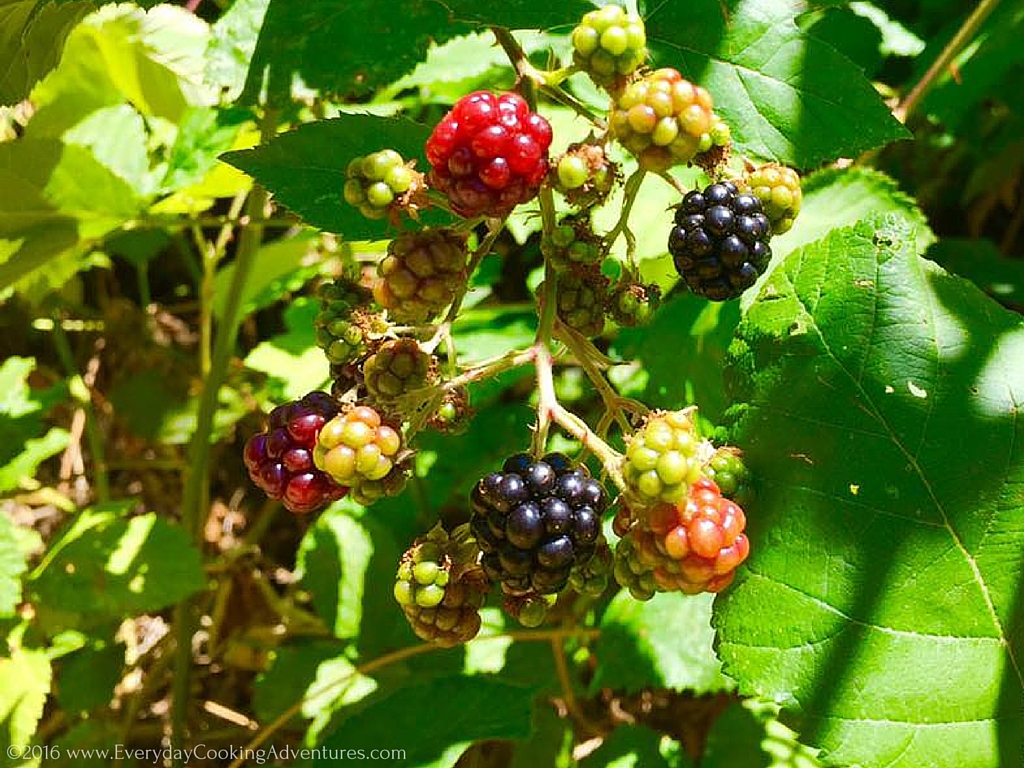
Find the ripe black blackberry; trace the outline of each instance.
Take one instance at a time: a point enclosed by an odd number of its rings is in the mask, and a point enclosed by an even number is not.
[[[504,592],[511,595],[558,593],[567,585],[573,568],[587,563],[595,554],[601,535],[601,515],[608,501],[600,483],[591,477],[585,467],[574,463],[562,454],[551,453],[538,460],[526,454],[516,454],[505,461],[501,472],[491,473],[480,480],[471,496],[473,532],[484,555],[481,564],[491,580],[500,583]]]
[[[772,257],[769,242],[772,233],[771,225],[759,199],[753,194],[741,193],[733,182],[722,182],[710,185],[702,191],[694,190],[685,195],[675,215],[675,224],[669,236],[668,249],[673,256],[675,267],[691,291],[714,301],[721,301],[737,297],[763,273]]]

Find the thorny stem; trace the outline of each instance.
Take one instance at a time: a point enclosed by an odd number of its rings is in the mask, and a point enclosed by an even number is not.
[[[242,755],[230,764],[229,768],[241,768],[247,761],[246,755],[251,754],[285,726],[294,717],[301,712],[303,705],[313,699],[325,696],[347,684],[358,675],[366,675],[407,659],[445,649],[435,645],[425,643],[421,645],[404,647],[366,662],[336,680],[331,681],[316,689],[309,691],[262,730],[242,749]],[[595,638],[600,637],[600,630],[574,627],[542,630],[518,630],[477,637],[473,642],[483,642],[495,639],[507,639],[524,642],[543,642],[558,638],[576,637]]]
[[[92,400],[92,383],[80,374],[75,363],[71,347],[60,317],[55,315],[53,325],[53,337],[57,354],[68,376],[80,380],[86,391],[80,402],[80,407],[85,418],[84,429],[93,463],[93,482],[95,487],[97,500],[103,502],[109,499],[109,484],[102,437],[99,432]]]
[[[606,127],[605,122],[592,113],[590,109],[571,94],[559,87],[562,82],[576,70],[571,67],[546,72],[535,67],[529,60],[523,49],[508,29],[501,27],[491,27],[492,31],[498,43],[506,53],[516,71],[520,81],[525,87],[524,97],[530,105],[531,109],[535,109],[535,89],[539,88],[546,96],[572,109],[579,115],[593,124],[602,132]]]
[[[623,203],[618,221],[611,231],[606,236],[607,247],[611,247],[620,234],[624,235],[627,245],[627,261],[629,266],[635,270],[635,255],[636,243],[634,235],[628,227],[628,220],[639,191],[646,174],[644,168],[639,168],[625,181]]]
[[[985,20],[998,4],[1000,0],[981,0],[954,36],[947,44],[919,81],[895,109],[893,113],[898,120],[905,123],[909,115],[913,112],[941,74],[962,50],[979,29]]]
[[[242,297],[262,239],[263,219],[268,198],[266,190],[256,184],[250,192],[246,206],[246,225],[240,236],[235,263],[235,269],[210,363],[209,375],[205,377],[198,410],[196,426],[188,448],[189,467],[186,473],[182,502],[182,525],[193,539],[198,541],[209,507],[210,436],[218,404],[218,396],[233,353],[242,314]],[[172,686],[171,743],[176,755],[181,755],[184,747],[190,689],[192,654],[192,600],[184,600],[176,605],[174,610],[175,644],[174,676]],[[267,142],[276,132],[276,114],[269,110],[264,115],[261,127],[261,141]],[[176,757],[173,762],[176,768],[183,762]]]

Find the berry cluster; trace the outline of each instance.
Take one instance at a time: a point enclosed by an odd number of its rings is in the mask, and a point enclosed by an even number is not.
[[[558,596],[568,588],[589,601],[605,594],[611,576],[639,600],[661,591],[716,592],[728,585],[749,551],[743,508],[751,494],[749,478],[737,448],[715,448],[698,436],[693,409],[651,413],[638,428],[628,417],[647,409],[601,387],[601,352],[585,338],[603,335],[607,319],[626,329],[650,322],[667,287],[644,281],[629,220],[645,171],[660,173],[687,163],[704,171],[711,183],[682,197],[667,244],[682,282],[694,293],[715,301],[733,298],[756,281],[771,259],[770,237],[791,227],[802,202],[797,172],[780,165],[732,167],[730,128],[714,110],[712,95],[671,68],[648,70],[645,24],[613,3],[586,14],[571,33],[573,65],[547,74],[540,95],[548,95],[571,72],[583,71],[608,94],[609,121],[573,143],[551,164],[552,126],[517,93],[478,91],[460,98],[432,130],[423,150],[431,168],[425,177],[393,149],[380,149],[347,163],[343,198],[368,217],[407,227],[392,237],[372,277],[323,284],[314,331],[330,365],[334,397],[318,392],[272,410],[267,429],[248,440],[243,460],[254,483],[295,513],[311,512],[347,494],[361,505],[401,492],[411,471],[414,440],[422,429],[462,432],[472,416],[467,388],[525,361],[537,364],[540,382],[551,381],[550,337],[556,334],[600,391],[606,409],[596,431],[556,402],[552,386],[542,386],[536,443],[542,445],[553,422],[581,441],[623,491],[612,528],[620,539],[613,549],[603,536],[602,517],[611,501],[586,466],[559,453],[515,454],[473,486],[467,523],[447,532],[439,524],[410,547],[399,563],[393,594],[418,637],[445,647],[469,641],[480,628],[480,610],[491,587],[499,589],[504,609],[525,626],[538,626],[552,609],[578,606]],[[498,235],[516,206],[538,197],[541,224],[540,249],[548,279],[537,291],[546,308],[534,346],[466,367],[453,335],[473,266],[507,241]],[[418,211],[433,204],[463,219],[444,226],[419,226]],[[613,161],[615,140],[633,155],[640,168],[626,183]],[[597,230],[605,204],[620,186],[623,207],[613,228]],[[607,430],[619,429],[625,442],[624,456],[604,440]],[[571,211],[558,216],[551,191],[558,190]]]
[[[649,417],[645,424],[629,441],[623,465],[623,475],[630,495],[642,505],[660,502],[676,502],[685,496],[690,484],[701,477],[700,441],[690,410],[656,413]]]
[[[394,587],[394,595],[416,635],[422,639],[442,647],[451,647],[471,640],[481,628],[480,610],[490,586],[478,563],[479,550],[466,525],[458,526],[450,537],[439,524],[426,536],[417,540],[405,553],[400,562]]]
[[[322,284],[319,290],[320,308],[314,322],[317,343],[323,350],[332,365],[343,366],[354,362],[367,353],[373,340],[381,337],[387,328],[381,316],[371,308],[372,296],[368,290],[358,285],[345,281]]]
[[[627,536],[632,542],[619,556],[616,566],[616,574],[637,598],[643,599],[650,593],[652,582],[657,591],[678,591],[690,594],[721,591],[732,581],[736,569],[746,558],[749,552],[749,541],[743,532],[746,522],[744,512],[737,504],[722,496],[718,487],[711,479],[701,478],[691,485],[685,498],[675,503],[663,503],[641,510]]]
[[[411,164],[406,164],[399,153],[391,149],[385,149],[366,156],[354,158],[348,165],[343,195],[346,202],[355,207],[367,218],[376,219],[383,218],[394,203],[416,191],[422,184],[420,177],[413,169]]]
[[[741,193],[733,182],[714,183],[702,191],[692,191],[685,195],[675,215],[676,226],[671,230],[668,246],[677,270],[691,291],[712,300],[719,301],[734,298],[753,284],[766,268],[771,258],[771,250],[768,244],[772,232],[771,225],[758,198],[748,193]]]
[[[478,91],[462,98],[434,129],[426,144],[426,156],[431,165],[430,184],[448,197],[454,210],[464,216],[504,216],[516,206],[535,197],[548,170],[547,155],[552,138],[552,130],[547,120],[530,110],[525,100],[514,91],[497,96],[487,91]]]
[[[427,386],[431,373],[432,357],[423,351],[415,340],[407,338],[388,340],[381,344],[377,351],[366,359],[362,368],[364,383],[368,392],[373,399],[381,403],[393,402],[412,391]]]
[[[711,129],[720,123],[715,117],[712,97],[706,90],[687,81],[675,69],[661,68],[628,85],[616,101],[612,112],[610,125],[612,133],[636,158],[641,167],[653,171],[663,171],[673,166],[690,162],[698,153],[710,150],[716,144]]]
[[[594,233],[589,218],[576,216],[565,216],[550,233],[545,233],[542,237],[540,247],[543,255],[557,270],[564,271],[575,265],[590,265],[599,264],[607,252],[607,248],[602,238]]]
[[[355,500],[368,499],[373,500],[384,495],[392,495],[404,485],[404,473],[399,465],[403,443],[400,431],[393,425],[385,423],[374,408],[362,405],[334,417],[320,428],[313,455],[315,465],[340,485],[350,486]]]
[[[588,142],[571,144],[564,154],[557,160],[552,185],[564,195],[569,204],[584,210],[604,202],[612,190],[618,178],[618,168],[608,159],[602,146]]]
[[[639,16],[628,14],[620,6],[609,4],[600,9],[586,13],[581,22],[573,31],[571,36],[574,64],[589,75],[598,85],[611,86],[634,72],[647,59],[646,34],[643,22]]]
[[[374,287],[374,296],[381,305],[388,309],[390,318],[400,322],[422,323],[436,316],[452,302],[456,294],[465,285],[467,256],[465,236],[444,228],[402,233],[389,244],[387,254],[378,266],[379,278]]]
[[[286,508],[297,514],[308,513],[344,496],[349,489],[315,467],[313,456],[318,437],[325,424],[340,412],[340,404],[324,392],[312,392],[301,399],[278,406],[269,415],[267,430],[251,437],[244,448],[244,463],[253,482],[271,498],[280,499]]]
[[[608,503],[600,482],[590,477],[584,465],[575,464],[562,454],[552,453],[537,460],[526,454],[516,454],[505,461],[501,472],[491,473],[480,480],[471,495],[472,529],[483,552],[482,564],[489,577],[500,584],[504,592],[511,595],[557,593],[566,587],[574,567],[584,565],[594,556],[601,536],[601,514]]]
[[[800,210],[802,202],[802,193],[799,175],[793,169],[773,163],[752,169],[743,175],[742,186],[761,201],[764,211],[771,223],[773,234],[781,234],[789,230]]]

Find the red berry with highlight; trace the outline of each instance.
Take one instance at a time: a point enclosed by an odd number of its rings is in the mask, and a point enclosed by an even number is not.
[[[467,217],[480,215],[503,216],[517,205],[534,198],[548,170],[547,154],[552,138],[551,125],[539,114],[531,112],[524,99],[514,92],[497,95],[482,90],[463,97],[434,129],[426,144],[426,155],[432,167],[429,183],[448,197],[455,211]]]

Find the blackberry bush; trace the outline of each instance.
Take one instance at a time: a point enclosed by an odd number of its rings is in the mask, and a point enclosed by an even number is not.
[[[447,195],[453,210],[464,216],[505,216],[516,206],[535,197],[548,170],[547,156],[553,132],[547,119],[530,110],[524,98],[513,92],[497,95],[483,90],[464,96],[434,129],[426,144],[426,154],[431,166],[429,177],[430,185]]]
[[[601,537],[601,515],[607,505],[607,499],[601,484],[590,476],[585,466],[572,462],[562,454],[553,453],[538,460],[526,454],[517,454],[506,460],[500,472],[491,473],[480,480],[471,495],[472,528],[483,554],[482,564],[488,576],[509,595],[554,594],[565,588],[573,568],[588,563],[597,550]]]
[[[735,298],[752,285],[765,270],[771,258],[769,242],[772,232],[771,225],[758,198],[751,194],[739,192],[737,186],[731,182],[714,183],[701,191],[692,191],[686,194],[675,215],[675,224],[669,236],[668,247],[678,272],[692,292],[715,301]]]
[[[300,514],[312,512],[345,495],[349,489],[343,484],[338,483],[315,466],[313,456],[318,437],[325,424],[340,412],[340,404],[324,392],[311,392],[301,399],[278,406],[269,414],[267,430],[251,437],[245,447],[244,462],[252,481],[271,498],[280,500],[289,511]]]

